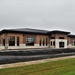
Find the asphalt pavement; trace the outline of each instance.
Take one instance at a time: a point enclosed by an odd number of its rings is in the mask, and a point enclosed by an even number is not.
[[[48,48],[50,49],[32,49],[18,50],[6,50],[0,51],[0,64],[5,64],[12,63],[21,62],[30,61],[37,60],[46,59],[58,57],[70,56],[75,55],[75,49],[52,49]]]

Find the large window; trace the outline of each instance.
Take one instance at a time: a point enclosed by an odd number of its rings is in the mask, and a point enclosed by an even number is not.
[[[72,40],[72,46],[75,46],[75,40]]]
[[[34,38],[32,38],[28,37],[27,39],[26,37],[26,46],[34,46]]]
[[[52,45],[52,40],[51,42],[51,47]]]
[[[5,46],[5,38],[3,38],[3,46]]]
[[[9,46],[15,46],[15,37],[11,36],[9,38]]]
[[[45,45],[44,38],[40,38],[40,40],[39,45],[42,46],[43,45],[44,46]]]
[[[55,41],[53,41],[53,46],[55,46]]]
[[[42,43],[42,39],[40,38],[39,46],[40,45],[41,47]]]
[[[44,38],[42,39],[43,43],[43,47],[45,43],[44,42]]]
[[[46,47],[48,44],[48,38],[46,38]]]
[[[17,46],[19,46],[19,37],[17,37]]]

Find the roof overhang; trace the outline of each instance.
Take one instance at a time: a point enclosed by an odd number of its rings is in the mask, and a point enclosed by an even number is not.
[[[69,35],[68,36],[68,37],[73,38],[75,38],[75,35],[71,34]]]
[[[50,34],[68,34],[66,35],[70,34],[70,32],[64,31],[55,30],[53,31],[47,32]]]
[[[48,33],[36,32],[24,31],[11,30],[2,30],[0,33],[0,34],[5,33],[17,33],[21,34],[19,33],[24,34],[39,34],[44,35],[48,35]]]

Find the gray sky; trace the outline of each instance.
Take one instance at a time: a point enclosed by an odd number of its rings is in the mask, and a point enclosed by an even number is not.
[[[63,30],[70,31],[75,34],[75,0],[0,0],[0,29],[9,28],[32,28],[41,29],[52,30],[56,29],[54,30],[60,29],[58,30]]]

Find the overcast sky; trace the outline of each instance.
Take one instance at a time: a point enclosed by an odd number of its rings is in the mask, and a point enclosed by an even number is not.
[[[56,29],[55,30],[59,29],[57,30],[61,30],[72,31],[70,32],[75,33],[75,0],[0,0],[0,29],[9,28],[32,28],[41,29],[52,30]]]

